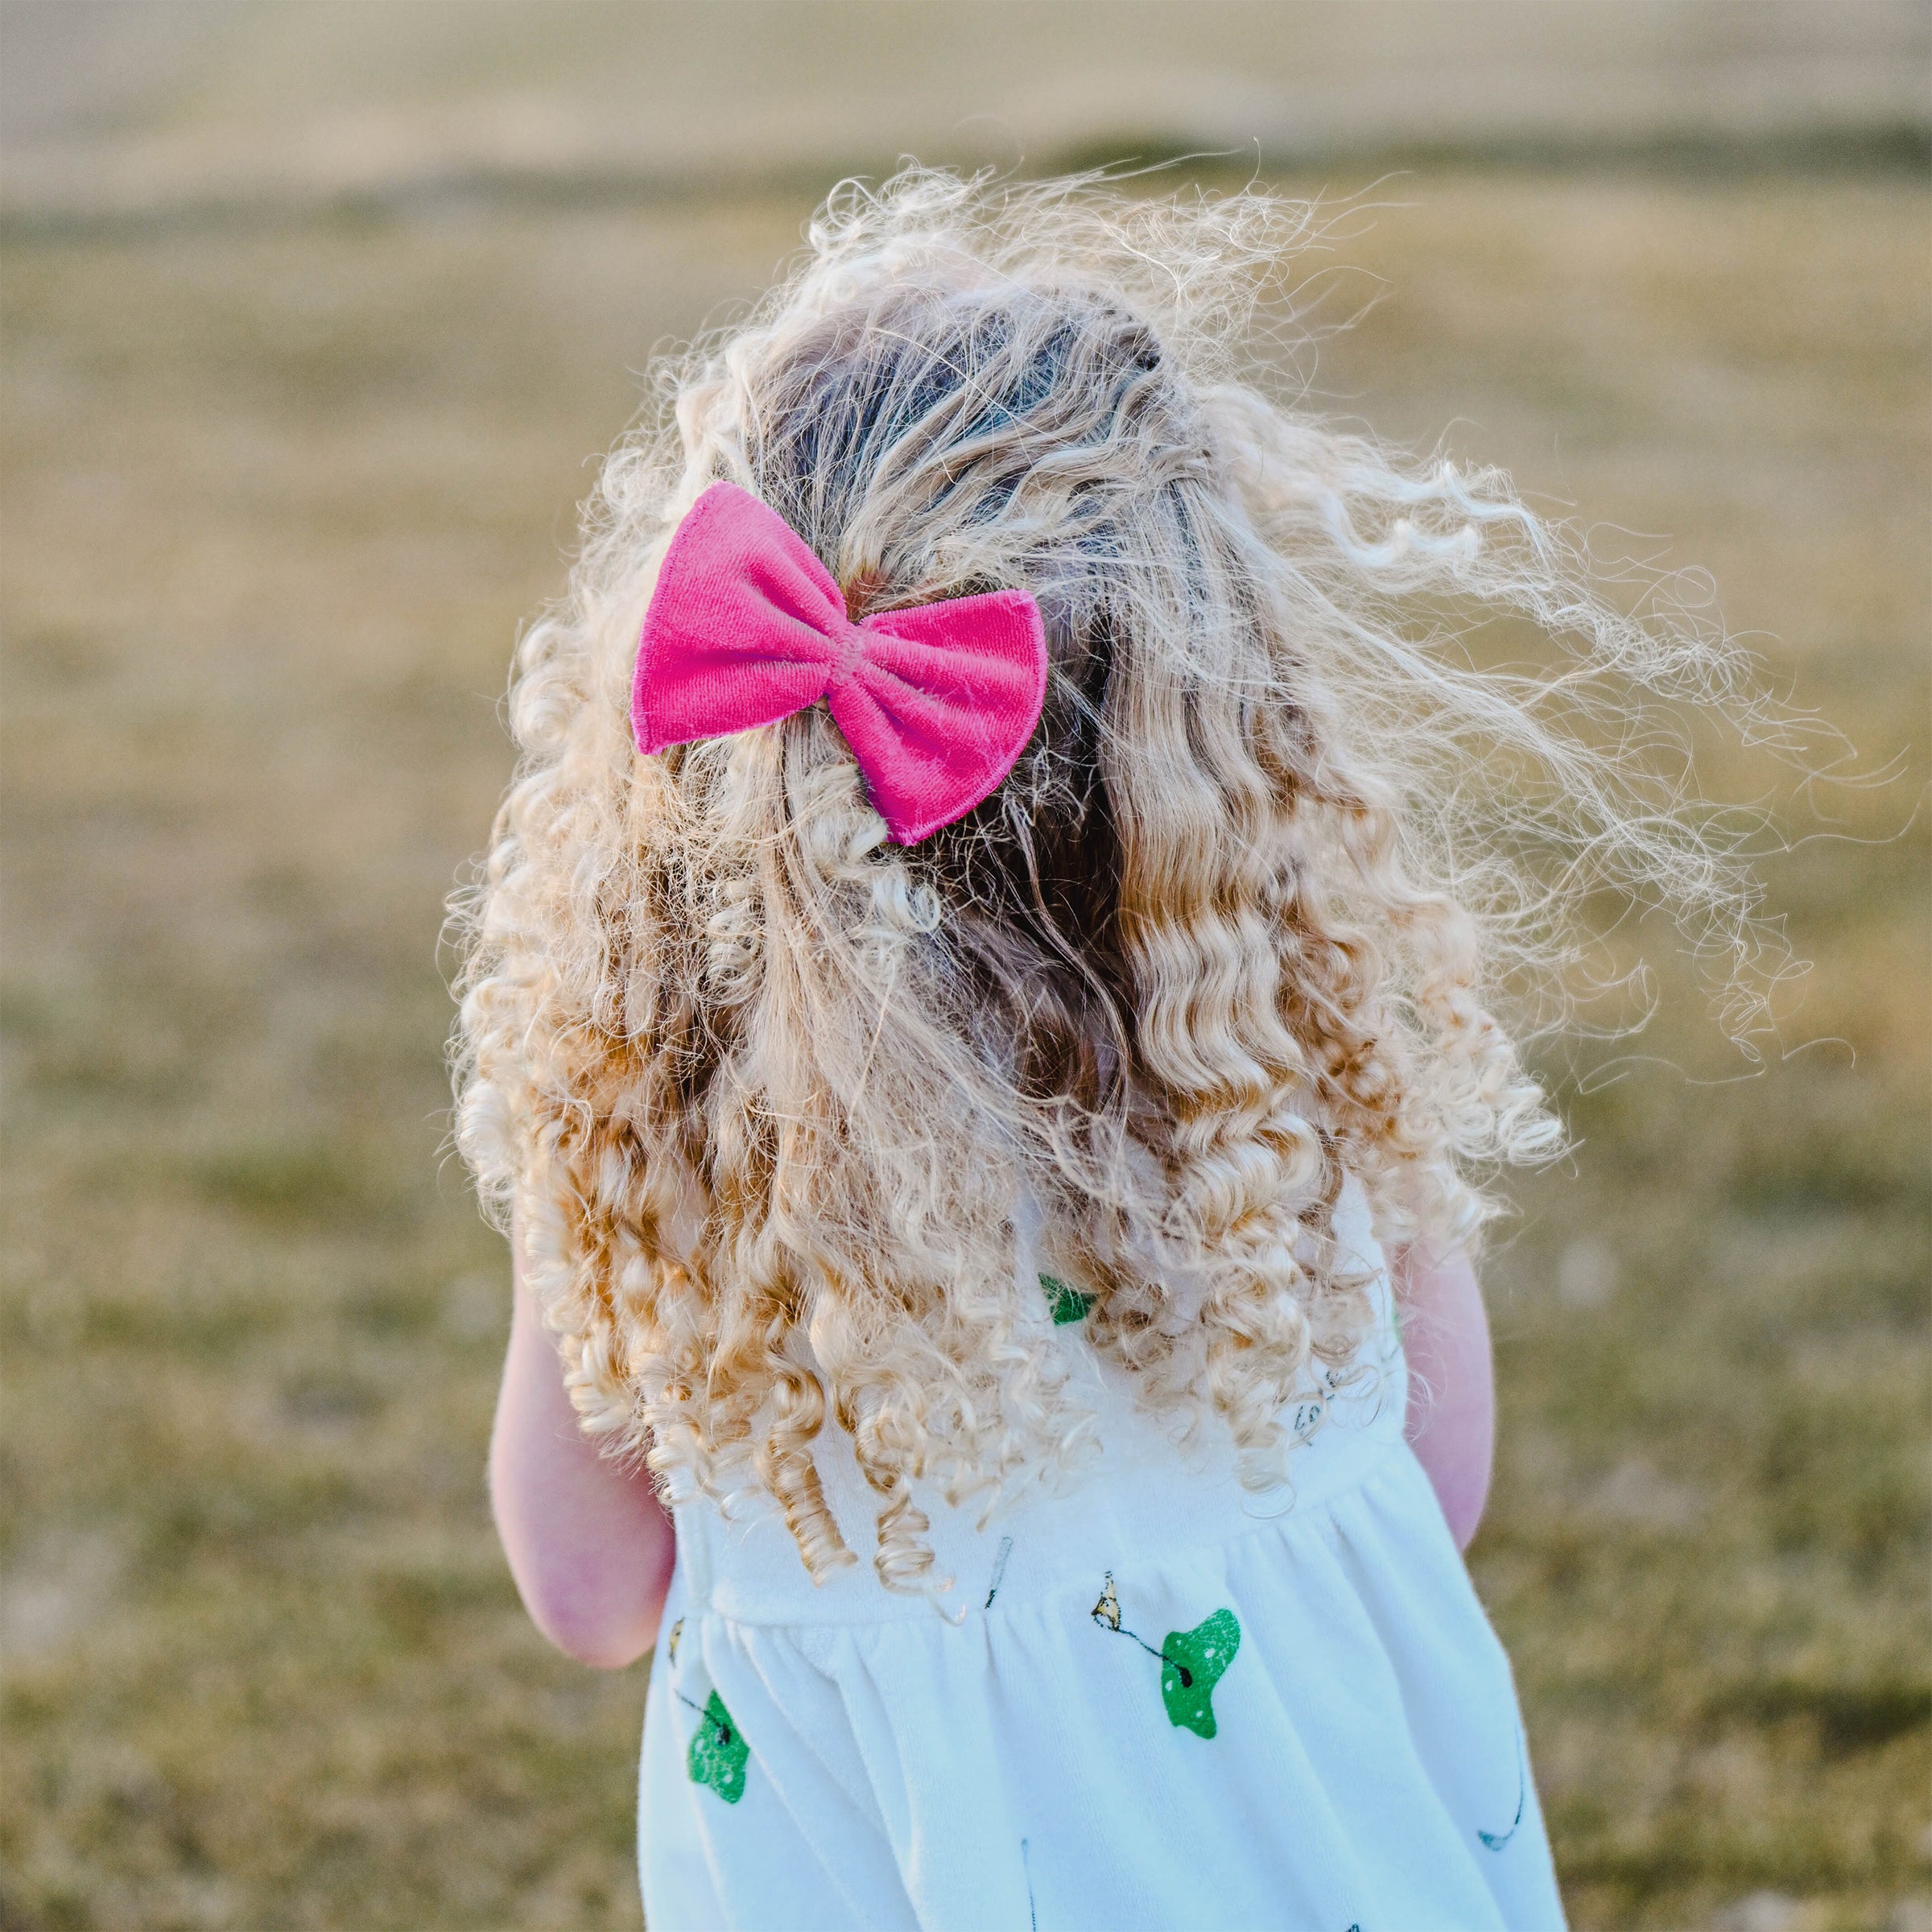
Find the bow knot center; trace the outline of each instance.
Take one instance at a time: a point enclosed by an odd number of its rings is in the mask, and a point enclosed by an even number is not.
[[[835,634],[840,645],[840,654],[832,667],[824,693],[828,698],[840,691],[852,675],[864,654],[867,641],[865,631],[858,625],[848,619],[840,623]]]

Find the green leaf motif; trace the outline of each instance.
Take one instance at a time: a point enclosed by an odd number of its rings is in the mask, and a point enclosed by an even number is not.
[[[1162,1694],[1167,1713],[1174,1726],[1187,1728],[1205,1740],[1216,1736],[1217,1727],[1212,1704],[1212,1693],[1232,1661],[1241,1642],[1240,1624],[1231,1608],[1216,1609],[1191,1632],[1170,1632],[1162,1645]]]
[[[687,1753],[689,1776],[694,1783],[711,1787],[724,1802],[734,1805],[744,1796],[749,1748],[715,1689],[710,1694]]]
[[[1041,1275],[1040,1284],[1046,1297],[1052,1319],[1055,1326],[1066,1325],[1084,1319],[1091,1311],[1095,1298],[1049,1275]]]

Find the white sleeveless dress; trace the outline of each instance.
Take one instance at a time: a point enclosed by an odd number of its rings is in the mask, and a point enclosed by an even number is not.
[[[880,1587],[871,1571],[869,1494],[835,1440],[820,1459],[830,1505],[861,1562],[815,1588],[775,1511],[733,1524],[704,1502],[676,1510],[677,1565],[650,1676],[640,1778],[639,1862],[649,1932],[1542,1932],[1563,1922],[1509,1668],[1403,1429],[1407,1377],[1364,1200],[1352,1181],[1336,1212],[1337,1237],[1376,1272],[1380,1323],[1339,1394],[1298,1410],[1291,1492],[1258,1496],[1238,1487],[1228,1453],[1183,1459],[1093,1363],[1088,1364],[1107,1455],[1100,1471],[1071,1496],[1028,1502],[978,1532],[971,1514],[932,1505],[932,1542],[959,1624]]]

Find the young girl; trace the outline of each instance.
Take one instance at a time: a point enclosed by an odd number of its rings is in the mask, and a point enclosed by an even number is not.
[[[568,603],[524,640],[511,712],[523,759],[470,906],[459,1082],[463,1147],[510,1225],[518,1286],[490,1472],[498,1525],[530,1614],[572,1656],[620,1666],[654,1645],[642,1761],[639,1852],[650,1930],[1543,1928],[1563,1921],[1509,1670],[1459,1558],[1483,1508],[1492,1435],[1488,1340],[1470,1259],[1491,1206],[1475,1177],[1556,1152],[1560,1133],[1496,1007],[1575,951],[1566,909],[1602,882],[1664,900],[1741,955],[1755,931],[1748,883],[1667,769],[1635,766],[1648,696],[1715,692],[1732,667],[1722,641],[1629,621],[1583,588],[1579,563],[1494,474],[1407,469],[1274,397],[1260,341],[1306,210],[1262,196],[1130,200],[1091,182],[1003,191],[918,171],[824,210],[799,268],[748,320],[664,374],[663,415],[608,463]],[[1561,648],[1525,670],[1479,671],[1456,640],[1487,617],[1529,619]],[[1612,758],[1579,726],[1614,704]]]

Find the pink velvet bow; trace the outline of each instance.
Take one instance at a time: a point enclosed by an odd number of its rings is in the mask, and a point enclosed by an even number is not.
[[[1024,749],[1041,713],[1046,676],[1046,649],[1038,605],[1028,592],[1005,590],[878,613],[852,623],[836,582],[785,521],[756,497],[722,481],[705,489],[671,539],[644,621],[633,687],[632,716],[637,745],[645,753],[774,722],[824,698],[857,761],[870,797],[896,843],[910,844],[969,811],[996,790]]]

